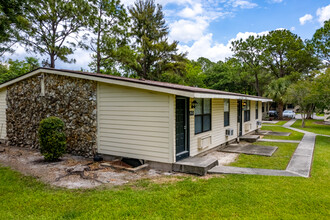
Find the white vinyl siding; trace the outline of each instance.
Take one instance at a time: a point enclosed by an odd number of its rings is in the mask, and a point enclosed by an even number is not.
[[[145,90],[107,84],[99,83],[98,88],[98,152],[104,154],[133,158],[170,163],[174,162],[173,149],[174,105],[174,96],[162,93],[152,92]]]
[[[259,126],[258,128],[257,124],[257,121],[261,121],[261,110],[262,112],[261,106],[261,102],[259,102],[259,107],[258,111],[259,113],[259,117],[260,118],[256,119],[256,101],[249,101],[251,102],[250,109],[250,121],[244,122],[243,125],[243,135],[251,132],[252,131],[256,130],[257,129],[261,127]],[[246,130],[247,126],[250,129]],[[244,110],[243,113],[244,115]]]
[[[2,139],[6,137],[6,95],[7,91],[6,88],[1,90],[0,91],[0,139]]]
[[[190,156],[194,156],[207,150],[211,149],[227,142],[236,138],[237,138],[237,100],[230,100],[230,126],[224,127],[224,99],[211,99],[211,121],[212,127],[210,131],[204,132],[199,134],[195,134],[195,127],[194,116],[190,116]],[[210,146],[204,149],[198,149],[198,138],[211,137],[211,142]],[[234,129],[234,135],[232,136],[226,137],[225,130],[230,128]],[[194,99],[190,99],[190,107],[193,100]],[[190,109],[191,111],[194,109]]]

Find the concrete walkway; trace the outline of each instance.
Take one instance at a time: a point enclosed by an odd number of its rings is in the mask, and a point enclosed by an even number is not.
[[[287,140],[273,139],[269,139],[261,138],[263,139],[258,139],[257,142],[272,142],[287,143],[300,143],[300,141],[296,140]]]
[[[292,119],[282,126],[283,127],[300,132],[304,133],[304,137],[300,142],[293,155],[286,169],[287,170],[256,169],[258,168],[245,168],[225,166],[217,166],[208,171],[210,173],[233,174],[250,174],[259,175],[282,176],[290,176],[309,177],[312,164],[314,148],[315,144],[315,139],[317,134],[290,127],[297,119]]]
[[[257,175],[276,176],[295,176],[300,177],[300,175],[296,173],[287,171],[288,170],[278,170],[268,169],[250,168],[246,168],[227,166],[215,166],[215,167],[209,170],[208,173],[213,174],[242,174]]]

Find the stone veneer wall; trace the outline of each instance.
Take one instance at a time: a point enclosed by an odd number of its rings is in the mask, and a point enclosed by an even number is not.
[[[97,148],[97,124],[96,99],[97,83],[93,81],[51,74],[44,74],[45,96],[41,96],[41,79],[40,74],[18,82],[12,85],[7,87],[7,132],[8,144],[11,146],[16,146],[34,148],[39,148],[39,144],[37,131],[41,120],[50,116],[56,116],[62,119],[66,125],[67,145],[67,152],[75,155],[79,155],[87,157],[92,157]]]

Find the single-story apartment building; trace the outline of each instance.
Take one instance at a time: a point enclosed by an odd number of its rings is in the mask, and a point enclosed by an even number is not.
[[[68,152],[77,155],[92,157],[96,154],[110,155],[171,164],[184,158],[195,156],[216,147],[237,139],[241,136],[261,128],[262,102],[268,102],[273,100],[261,97],[173,84],[161,82],[84,72],[46,68],[39,68],[0,85],[0,138],[7,139],[8,145],[35,148],[39,147],[37,131],[41,120],[50,116],[56,116],[62,119],[66,124],[67,144]]]

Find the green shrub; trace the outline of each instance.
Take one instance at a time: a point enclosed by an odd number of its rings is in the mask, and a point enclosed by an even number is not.
[[[66,148],[66,136],[64,132],[64,123],[61,119],[52,116],[44,119],[40,122],[39,131],[40,151],[41,153],[44,157],[46,161],[55,161],[59,159],[65,152]]]

